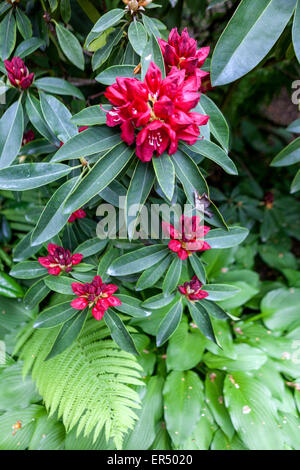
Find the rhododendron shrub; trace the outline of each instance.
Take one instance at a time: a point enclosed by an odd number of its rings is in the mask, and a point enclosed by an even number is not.
[[[274,168],[299,163],[298,106],[284,100],[288,94],[281,89],[295,90],[299,69],[290,62],[294,52],[299,60],[299,6],[295,0],[244,1],[235,2],[149,0],[31,0],[0,1],[0,449],[205,449],[299,448],[298,345],[294,347],[300,325],[298,311],[300,302],[298,263],[300,224],[298,199],[289,194],[289,175],[285,168],[279,177],[265,175],[271,161]],[[300,178],[297,173],[292,184],[292,193],[300,189]],[[286,115],[296,106],[294,121],[286,122]],[[278,39],[286,24],[284,41]]]

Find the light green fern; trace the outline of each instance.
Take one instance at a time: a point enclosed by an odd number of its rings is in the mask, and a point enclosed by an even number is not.
[[[93,432],[94,440],[100,434],[101,430],[105,430],[106,440],[113,439],[117,448],[121,448],[124,435],[133,427],[137,417],[133,409],[139,408],[139,397],[132,386],[145,385],[140,379],[141,367],[134,356],[119,349],[115,343],[110,339],[109,331],[104,323],[99,323],[89,318],[79,338],[63,353],[47,361],[45,359],[50,351],[58,333],[58,328],[39,330],[34,331],[30,336],[25,332],[20,339],[18,349],[21,345],[21,356],[24,361],[24,375],[31,371],[39,392],[43,398],[47,409],[52,416],[57,411],[68,431],[78,424],[77,433],[83,432],[85,436]]]

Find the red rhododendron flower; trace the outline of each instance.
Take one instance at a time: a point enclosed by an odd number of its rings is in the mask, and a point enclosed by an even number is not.
[[[179,290],[181,294],[185,295],[188,300],[191,301],[196,301],[204,298],[208,296],[209,294],[205,291],[201,290],[202,285],[203,285],[197,277],[198,276],[194,276],[190,282],[185,282],[184,285],[178,287],[178,291]]]
[[[165,235],[171,238],[169,245],[170,250],[176,253],[180,259],[184,260],[193,252],[203,251],[211,249],[210,245],[202,239],[209,231],[211,227],[200,225],[200,219],[198,216],[190,217],[186,217],[183,215],[180,219],[180,229],[176,230],[173,226],[163,221],[162,226]]]
[[[158,157],[167,150],[170,155],[176,153],[179,140],[185,141],[190,145],[195,144],[199,138],[200,133],[199,126],[207,124],[209,117],[195,112],[190,111],[196,107],[200,99],[199,86],[199,81],[196,75],[190,77],[186,80],[185,72],[174,67],[163,81],[160,69],[152,62],[148,69],[144,83],[135,78],[126,78],[118,77],[115,83],[107,88],[105,95],[113,107],[107,114],[107,125],[111,127],[120,125],[122,132],[121,137],[129,146],[135,142],[135,130],[139,130],[136,139],[136,154],[144,162],[150,161],[155,153]]]
[[[111,284],[104,284],[100,276],[96,276],[91,283],[82,284],[80,283],[72,283],[72,289],[74,293],[79,296],[71,302],[71,306],[75,309],[82,310],[87,307],[92,308],[92,313],[96,320],[101,320],[105,312],[109,307],[121,305],[121,301],[116,297],[112,296],[118,288],[118,286]]]
[[[23,136],[22,142],[22,146],[23,146],[31,142],[35,139],[35,134],[33,130],[28,130],[30,131],[25,132]]]
[[[179,35],[177,28],[173,28],[169,36],[168,42],[158,38],[159,43],[161,48],[165,63],[167,72],[168,73],[174,66],[181,70],[184,70],[187,76],[196,75],[199,80],[199,89],[201,85],[201,80],[209,78],[209,73],[202,70],[201,69],[205,62],[205,61],[209,54],[210,48],[208,47],[197,49],[197,41],[189,36],[187,28],[184,29],[181,35]]]
[[[71,255],[70,251],[52,243],[48,244],[48,249],[49,255],[46,257],[39,257],[38,261],[40,264],[48,269],[48,273],[57,276],[63,271],[67,273],[71,271],[73,266],[78,264],[82,261],[83,255],[81,254],[77,254]]]
[[[34,73],[30,74],[28,69],[25,65],[23,61],[20,57],[15,57],[10,61],[5,59],[4,64],[8,73],[8,77],[11,84],[15,87],[20,88],[24,90],[30,87],[33,81],[34,77]]]
[[[82,209],[80,209],[76,211],[69,217],[68,222],[71,223],[78,219],[82,219],[86,217],[86,212]]]

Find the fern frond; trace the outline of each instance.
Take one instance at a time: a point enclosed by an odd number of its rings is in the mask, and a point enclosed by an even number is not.
[[[47,361],[44,361],[52,347],[59,332],[59,328],[35,330],[31,336],[25,335],[25,339],[20,356],[24,361],[24,373],[28,374],[30,370],[50,416],[57,412],[58,418],[62,418],[67,431],[77,425],[77,434],[82,432],[86,436],[93,432],[95,441],[104,428],[107,440],[113,439],[117,448],[121,448],[123,439],[128,430],[132,429],[137,418],[134,410],[140,407],[138,394],[131,386],[145,385],[140,379],[142,369],[133,355],[119,349],[117,345],[111,340],[109,331],[104,323],[100,324],[91,318],[87,321],[83,331],[78,339],[63,353]]]

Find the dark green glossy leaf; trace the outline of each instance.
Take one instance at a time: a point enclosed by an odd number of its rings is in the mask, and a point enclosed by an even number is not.
[[[113,339],[120,348],[134,355],[138,355],[136,348],[133,341],[124,324],[116,313],[110,309],[105,312],[104,319],[110,331],[111,335]]]

